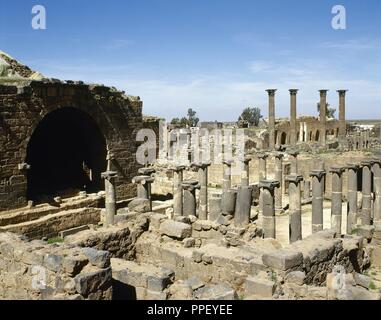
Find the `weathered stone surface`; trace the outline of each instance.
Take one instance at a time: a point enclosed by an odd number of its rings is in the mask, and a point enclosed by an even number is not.
[[[160,226],[160,233],[178,239],[182,239],[191,237],[192,231],[192,227],[188,224],[183,223],[170,220],[165,220],[167,221],[162,222]]]
[[[304,284],[304,279],[305,281],[306,276],[305,272],[301,271],[295,271],[288,273],[285,278],[285,281],[289,283],[293,283],[301,286],[302,285]]]
[[[296,252],[284,250],[279,250],[272,253],[263,254],[262,260],[265,265],[272,268],[285,271],[297,267],[301,267],[303,263],[303,256],[301,252]]]
[[[194,294],[196,299],[203,300],[236,300],[238,297],[236,291],[231,287],[225,283],[220,283],[222,284],[213,285],[209,285],[196,290]]]
[[[128,204],[128,209],[132,212],[144,213],[147,212],[151,211],[151,209],[150,200],[146,199],[138,198],[134,199]]]
[[[103,269],[109,267],[110,263],[110,255],[108,251],[98,250],[91,248],[82,248],[82,251],[92,265],[96,266]]]
[[[257,276],[248,276],[245,282],[245,294],[248,295],[254,295],[262,297],[266,297],[268,298],[272,297],[275,291],[276,286],[275,282],[265,278]]]

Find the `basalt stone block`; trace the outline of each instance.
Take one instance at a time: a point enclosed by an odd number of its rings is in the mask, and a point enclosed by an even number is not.
[[[245,291],[246,295],[255,295],[263,297],[272,297],[275,291],[276,286],[275,282],[261,277],[253,276],[248,276],[245,282]]]
[[[302,266],[303,262],[303,255],[301,252],[297,252],[284,250],[279,250],[271,253],[265,254],[262,257],[262,262],[267,266],[276,269],[284,271]]]
[[[82,248],[82,251],[92,265],[101,268],[106,268],[110,266],[110,253],[107,251],[98,250],[91,248]]]
[[[162,222],[159,229],[160,233],[177,239],[182,239],[191,237],[192,232],[192,228],[191,225],[180,222],[169,220],[165,220],[167,221]]]
[[[106,269],[100,269],[96,271],[81,274],[77,275],[74,279],[76,284],[76,289],[78,293],[86,297],[91,293],[98,291],[98,289],[103,287],[106,283],[111,282],[112,276],[111,268],[110,267]]]
[[[130,212],[136,212],[141,213],[150,212],[151,210],[150,200],[147,199],[137,198],[133,200],[128,204],[128,208]]]

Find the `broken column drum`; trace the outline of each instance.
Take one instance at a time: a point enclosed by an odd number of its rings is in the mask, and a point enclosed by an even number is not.
[[[144,199],[148,199],[150,204],[150,211],[152,211],[151,187],[151,185],[154,181],[154,178],[150,176],[146,175],[140,175],[142,176],[137,176],[132,179],[132,183],[137,184],[137,198]]]
[[[259,187],[263,196],[263,220],[262,224],[263,234],[264,238],[276,238],[275,210],[274,188],[279,187],[279,182],[272,180],[263,180],[259,182]]]
[[[246,227],[250,222],[250,218],[252,198],[252,187],[248,186],[242,186],[238,187],[237,195],[237,199],[235,209],[234,220],[235,226],[240,227]]]
[[[188,181],[183,181],[182,185],[183,193],[183,215],[186,216],[192,215],[195,216],[197,215],[196,196],[196,189],[197,189],[201,188],[197,180],[186,180]]]
[[[194,163],[190,166],[197,168],[198,170],[199,182],[200,186],[199,197],[199,219],[203,220],[207,220],[208,218],[208,168],[211,164],[212,163],[208,162],[206,163]]]
[[[185,166],[176,166],[172,168],[169,170],[173,171],[173,212],[175,216],[182,216],[183,214],[183,191],[182,187],[183,177],[183,171],[185,168]]]
[[[357,218],[358,204],[357,206],[358,198],[358,179],[357,177],[358,173],[359,165],[351,163],[347,164],[348,187],[347,198],[347,234],[351,234],[354,227],[357,223]]]
[[[364,225],[370,225],[371,223],[371,201],[372,195],[371,197],[372,176],[371,169],[372,165],[372,161],[368,160],[366,160],[361,162],[362,170],[362,203],[361,220],[361,224]]]
[[[224,160],[223,163],[223,191],[225,191],[231,188],[231,168],[233,161],[231,160]]]
[[[325,174],[325,170],[314,170],[309,173],[312,179],[312,233],[315,233],[319,231],[323,230],[323,202],[324,186],[323,186]]]
[[[331,167],[330,172],[332,175],[332,179],[331,214],[331,228],[336,232],[337,236],[341,236],[342,214],[342,174],[345,168],[341,167]]]
[[[297,156],[299,155],[299,151],[295,149],[292,149],[287,152],[287,153],[290,157],[291,167],[290,174],[293,175],[297,175],[298,173],[298,161]]]
[[[300,175],[290,175],[285,178],[289,183],[289,202],[290,200],[289,209],[290,213],[289,214],[289,234],[290,244],[296,241],[302,239],[302,232],[301,209],[301,182],[303,181],[303,177]]]
[[[114,218],[116,214],[116,195],[115,180],[117,177],[117,172],[113,171],[108,171],[101,173],[101,177],[105,180],[105,195],[106,193],[105,202],[105,207],[106,211],[105,220],[105,226],[112,225],[114,224]]]
[[[252,159],[251,157],[247,156],[245,156],[243,162],[243,168],[241,176],[241,185],[244,186],[249,186],[249,179],[250,181],[249,174],[249,164]]]
[[[257,158],[258,156],[259,162],[259,181],[268,179],[267,178],[267,165],[266,160],[268,156],[266,153],[258,153]],[[262,216],[263,210],[262,192],[261,194],[260,192],[259,201],[259,215]]]

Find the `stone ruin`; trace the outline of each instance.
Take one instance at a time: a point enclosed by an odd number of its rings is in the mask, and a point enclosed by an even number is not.
[[[146,125],[159,132],[158,119],[142,116],[142,101],[112,88],[78,82],[47,79],[2,53],[3,66],[0,70],[0,137],[1,143],[0,170],[0,299],[66,299],[70,300],[131,299],[173,300],[182,299],[208,300],[257,299],[289,300],[308,299],[381,299],[381,161],[378,142],[366,131],[360,134],[348,132],[345,117],[345,90],[339,90],[340,110],[337,135],[338,148],[331,150],[323,133],[318,140],[319,148],[305,152],[305,141],[296,138],[304,126],[296,126],[296,89],[291,90],[291,112],[289,140],[279,145],[276,132],[274,90],[269,90],[268,148],[246,152],[242,160],[242,167],[237,176],[233,159],[222,159],[220,163],[209,161],[189,161],[188,155],[178,161],[173,161],[169,140],[158,140],[157,145],[164,144],[168,147],[159,149],[159,161],[143,166],[136,162],[137,143],[135,137],[138,130]],[[321,111],[319,123],[321,132],[327,133],[325,111]],[[321,105],[325,104],[326,90],[321,90]],[[185,128],[182,133],[189,136]]]

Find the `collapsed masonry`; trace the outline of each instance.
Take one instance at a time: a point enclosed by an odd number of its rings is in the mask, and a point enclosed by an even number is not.
[[[235,175],[237,162],[222,158],[220,164],[203,161],[191,162],[187,153],[181,163],[169,161],[171,148],[160,149],[163,161],[141,169],[134,158],[138,147],[135,141],[136,131],[144,126],[141,100],[100,85],[89,85],[77,82],[46,79],[5,56],[5,66],[0,71],[3,78],[0,87],[1,170],[0,217],[0,299],[9,299],[270,299],[381,299],[379,288],[381,281],[381,158],[359,150],[378,146],[367,136],[352,145],[346,140],[343,152],[323,153],[324,147],[314,154],[304,152],[292,118],[292,142],[277,143],[275,131],[269,135],[274,138],[274,148],[244,154],[239,176]],[[296,114],[296,90],[291,91],[292,116]],[[345,117],[341,107],[339,132],[342,139]],[[156,127],[156,120],[148,119],[149,127]],[[344,94],[339,92],[341,106],[345,105]],[[269,92],[270,106],[274,106],[273,96]],[[69,126],[75,136],[70,136],[65,126]],[[321,91],[321,106],[326,102]]]

